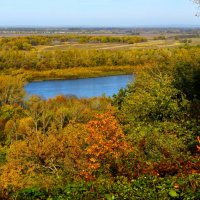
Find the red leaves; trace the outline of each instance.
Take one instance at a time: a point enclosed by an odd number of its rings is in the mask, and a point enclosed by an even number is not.
[[[172,163],[162,162],[155,165],[155,167],[156,171],[158,172],[159,176],[164,177],[167,175],[172,175],[172,176],[178,173],[179,169],[179,167],[178,163]]]

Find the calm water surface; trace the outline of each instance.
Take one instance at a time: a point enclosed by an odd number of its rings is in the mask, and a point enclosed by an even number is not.
[[[74,95],[80,98],[81,97],[92,97],[101,96],[102,94],[106,94],[106,96],[112,96],[113,94],[118,92],[120,88],[124,88],[129,82],[133,81],[134,78],[133,75],[119,75],[117,76],[102,77],[94,78],[79,79],[73,80],[54,80],[46,81],[32,82],[26,85],[25,87],[26,93],[27,91],[28,96],[33,95],[38,95],[46,99],[54,97],[60,95]]]

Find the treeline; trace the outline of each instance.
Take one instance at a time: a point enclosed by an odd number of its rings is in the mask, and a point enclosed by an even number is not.
[[[31,36],[21,37],[1,38],[0,43],[0,48],[7,50],[9,49],[18,50],[30,50],[34,47],[40,45],[52,45],[60,44],[66,42],[90,43],[126,43],[131,44],[143,42],[147,41],[147,39],[143,37],[137,36],[98,36],[78,35],[54,35],[52,36]]]
[[[199,188],[200,182],[200,129],[199,125],[200,113],[200,95],[199,91],[200,75],[199,48],[153,51],[159,62],[153,61],[155,65],[137,73],[136,81],[110,99],[103,97],[87,99],[78,99],[74,97],[59,96],[53,99],[45,100],[39,97],[34,96],[25,101],[23,88],[24,82],[23,77],[0,76],[0,195],[1,199],[87,199],[153,199],[199,199],[200,192]]]
[[[172,63],[177,62],[185,62],[193,64],[199,62],[200,58],[200,48],[194,47],[188,48],[166,49],[161,49],[129,50],[124,51],[120,50],[115,51],[103,50],[90,50],[70,49],[66,51],[62,51],[60,50],[44,52],[30,51],[25,52],[23,51],[0,51],[0,70],[15,69],[40,70],[60,69],[64,69],[78,67],[85,67],[108,66],[126,66],[147,65],[145,64],[152,65],[156,64],[160,65]]]

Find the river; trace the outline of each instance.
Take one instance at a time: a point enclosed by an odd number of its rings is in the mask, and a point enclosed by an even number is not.
[[[100,95],[104,94],[107,96],[111,96],[116,93],[122,88],[126,87],[126,85],[130,82],[134,80],[134,76],[132,75],[119,75],[115,76],[112,76],[93,78],[78,79],[72,80],[51,80],[45,81],[31,82],[26,85],[25,88],[26,91],[28,96],[34,95],[38,95],[44,98],[45,99],[52,98],[59,95],[73,95],[78,97],[79,98],[86,97],[86,98],[102,96]]]

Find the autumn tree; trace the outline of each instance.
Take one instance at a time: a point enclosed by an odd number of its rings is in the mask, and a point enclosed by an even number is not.
[[[94,119],[90,121],[87,125],[88,136],[86,138],[86,145],[87,143],[86,153],[87,159],[88,157],[87,168],[82,173],[87,175],[87,171],[90,175],[97,175],[99,171],[106,173],[108,175],[116,176],[123,173],[127,170],[123,161],[131,152],[132,148],[126,141],[125,136],[120,126],[114,116],[110,114],[106,113],[107,114],[101,114],[97,115]]]
[[[16,141],[10,145],[7,151],[6,160],[7,160],[6,164],[0,167],[0,187],[6,190],[10,189],[14,191],[21,188],[33,187],[35,186],[40,187],[44,187],[48,188],[55,184],[62,184],[62,181],[66,181],[69,177],[78,178],[81,170],[83,170],[84,157],[83,152],[84,143],[85,129],[83,125],[72,122],[60,133],[58,132],[56,128],[52,125],[48,132],[44,134],[40,131],[35,132],[35,130],[29,131],[29,132],[24,139]]]
[[[173,77],[168,74],[161,72],[159,68],[155,68],[150,70],[147,72],[140,73],[137,77],[136,81],[133,85],[129,87],[129,91],[122,104],[121,113],[126,115],[126,117],[122,119],[123,121],[127,120],[128,123],[132,123],[144,121],[157,121],[174,120],[180,118],[184,115],[184,111],[186,111],[186,107],[188,102],[185,98],[183,94],[177,89],[173,87]]]
[[[19,76],[15,77],[9,76],[0,76],[0,105],[9,104],[16,104],[21,102],[25,95],[24,88],[24,83],[25,85],[23,78]]]

